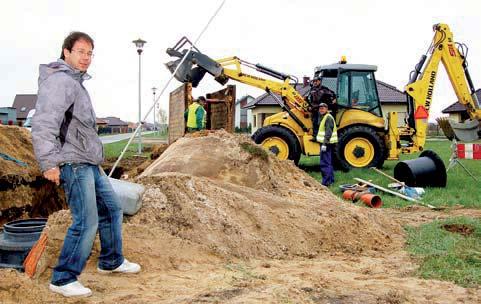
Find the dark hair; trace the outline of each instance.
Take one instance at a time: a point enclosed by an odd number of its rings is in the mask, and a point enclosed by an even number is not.
[[[198,99],[199,102],[206,102],[206,101],[205,97],[201,96],[199,96]]]
[[[74,31],[69,34],[64,40],[62,47],[60,59],[65,59],[64,53],[64,49],[71,51],[75,43],[79,40],[84,40],[92,45],[92,50],[94,47],[94,42],[92,38],[87,34],[82,32]]]

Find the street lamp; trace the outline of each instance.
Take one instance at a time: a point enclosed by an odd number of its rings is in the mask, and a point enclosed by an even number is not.
[[[161,127],[160,114],[160,107],[158,103],[157,104],[157,113],[159,116],[159,128],[158,133],[159,137],[161,134],[162,129],[163,131],[163,127]]]
[[[132,41],[135,45],[137,49],[137,52],[139,56],[139,89],[138,93],[139,103],[139,111],[138,115],[139,119],[138,122],[140,126],[139,137],[138,150],[138,154],[141,155],[142,153],[142,137],[141,132],[142,132],[141,111],[141,55],[143,51],[143,46],[147,42],[139,38],[136,40]]]
[[[152,87],[153,95],[154,106],[153,110],[154,122],[154,134],[155,134],[157,129],[156,124],[156,119],[155,102],[155,93],[157,89],[156,87]]]

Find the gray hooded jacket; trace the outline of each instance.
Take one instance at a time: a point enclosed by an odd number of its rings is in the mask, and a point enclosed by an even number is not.
[[[35,113],[32,119],[32,135],[34,152],[43,172],[64,163],[87,163],[97,165],[103,163],[103,146],[97,134],[96,127],[96,116],[88,93],[83,85],[83,81],[91,78],[88,74],[75,70],[61,59],[46,65],[39,65],[39,87]],[[68,129],[66,126],[69,119]],[[70,115],[71,119],[65,117]]]

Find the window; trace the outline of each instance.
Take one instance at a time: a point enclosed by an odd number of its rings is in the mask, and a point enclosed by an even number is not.
[[[349,96],[349,86],[350,88],[349,81],[349,72],[345,72],[340,74],[338,80],[339,84],[338,85],[339,90],[338,91],[337,103],[341,106],[350,107]]]
[[[380,117],[380,113],[379,100],[377,94],[376,84],[372,72],[356,71],[351,71],[351,104],[353,108],[358,108],[367,111],[372,112]]]
[[[339,106],[349,108],[354,108],[370,112],[378,116],[381,116],[381,110],[377,93],[376,83],[372,71],[349,71],[340,74],[338,80],[338,96],[337,101]]]

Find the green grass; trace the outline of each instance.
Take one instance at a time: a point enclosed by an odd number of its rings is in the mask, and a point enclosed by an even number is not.
[[[105,144],[104,147],[105,158],[117,158],[120,154],[129,140],[127,139],[113,143]],[[128,148],[124,156],[125,157],[130,157],[137,154],[138,149],[138,145],[135,138]],[[161,133],[157,132],[157,133],[144,134],[142,137],[149,138],[154,138],[167,139],[167,133]],[[150,152],[143,152],[142,155],[148,157],[150,156]],[[143,144],[142,147],[151,147],[151,144]]]
[[[479,286],[481,282],[481,220],[469,218],[454,218],[444,221],[437,221],[418,227],[406,227],[408,234],[407,242],[408,250],[413,256],[419,260],[420,267],[417,271],[417,275],[425,279],[435,279],[451,281],[463,286]],[[457,204],[472,208],[481,208],[481,181],[476,183],[463,169],[458,165],[448,172],[447,188],[425,188],[426,192],[423,198],[423,202],[436,206],[452,206]],[[370,169],[357,169],[347,172],[335,171],[335,184],[329,188],[336,194],[342,196],[338,185],[356,183],[354,177],[370,180],[379,185],[386,187],[392,181]],[[445,140],[428,141],[425,148],[435,151],[441,158],[447,167],[451,155],[450,142]],[[302,157],[299,165],[318,181],[323,180],[319,170],[319,157]],[[413,203],[382,192],[378,192],[384,203],[383,208],[403,207]],[[446,224],[459,224],[473,227],[473,233],[467,237],[457,233],[449,232],[441,227]],[[460,160],[470,172],[481,180],[481,160]],[[385,161],[382,171],[392,176],[395,167],[398,161]],[[401,155],[401,160],[413,159],[418,157],[420,153],[410,155]]]
[[[159,131],[155,131],[157,132],[147,134],[143,134],[142,137],[151,138],[156,138],[167,139],[167,134],[166,132],[162,133]]]
[[[264,149],[250,142],[244,142],[240,143],[241,148],[252,155],[256,157],[258,157],[265,161],[269,160],[268,159],[268,152]]]
[[[122,140],[117,142],[106,144],[104,146],[104,155],[106,159],[113,158],[117,158],[121,153],[128,141],[128,139],[124,140]],[[132,142],[128,148],[124,156],[124,158],[134,156],[132,155],[137,155],[138,147],[137,143]],[[143,152],[142,155],[148,157],[150,156],[150,152]],[[142,147],[148,146],[152,146],[150,145],[142,145]]]
[[[469,287],[475,286],[481,284],[481,220],[463,217],[458,218],[454,218],[443,221],[437,221],[417,227],[407,227],[408,236],[407,240],[408,250],[414,257],[420,260],[420,267],[417,271],[417,275],[426,279],[435,279],[452,281],[462,286]],[[465,225],[473,229],[472,234],[466,236],[456,233],[447,231],[442,227],[446,224],[452,224]]]
[[[448,180],[446,188],[425,188],[426,192],[423,196],[423,202],[436,206],[452,206],[457,204],[472,208],[481,208],[481,164],[481,160],[461,160],[468,170],[477,177],[480,181],[476,182],[463,170],[461,166],[457,165],[447,173]],[[330,188],[336,195],[342,196],[338,185],[357,183],[353,178],[357,177],[367,180],[372,180],[372,182],[386,188],[391,181],[385,177],[369,169],[355,169],[348,172],[335,171],[335,182]],[[447,167],[451,153],[450,148],[451,142],[444,140],[438,140],[434,141],[428,141],[425,148],[435,151],[441,158]],[[303,156],[300,161],[300,167],[312,176],[319,181],[323,180],[319,168],[319,157],[307,157]],[[379,193],[384,203],[383,207],[404,207],[413,203],[402,199],[379,191]],[[398,161],[385,161],[382,171],[392,176],[394,175],[394,168]],[[409,155],[401,155],[401,160],[413,159],[418,157],[420,153]]]

